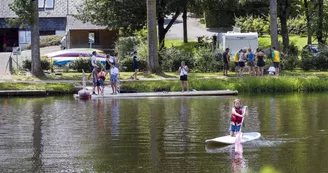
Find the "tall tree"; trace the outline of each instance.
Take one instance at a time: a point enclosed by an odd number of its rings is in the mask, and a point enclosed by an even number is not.
[[[77,7],[78,14],[73,16],[85,22],[90,22],[93,24],[107,26],[111,29],[119,29],[123,31],[123,35],[129,35],[136,31],[134,30],[139,30],[146,26],[147,16],[147,12],[146,8],[147,8],[146,0],[123,0],[125,1],[119,0],[86,0],[82,6]]]
[[[165,44],[165,37],[167,33],[174,23],[180,14],[181,14],[182,8],[181,4],[184,4],[185,1],[167,0],[158,0],[157,3],[157,17],[158,31],[158,35],[160,50],[161,50],[164,48]],[[167,24],[165,28],[165,20],[170,14],[174,13],[172,17]]]
[[[188,35],[187,20],[187,7],[185,7],[183,13],[182,17],[183,19],[183,37],[184,43],[188,43]]]
[[[324,44],[323,35],[323,21],[324,17],[323,10],[323,0],[318,0],[318,21],[317,25],[318,25],[316,36],[317,34],[317,39],[319,43]]]
[[[289,44],[289,36],[287,22],[289,15],[289,10],[291,1],[289,0],[278,0],[278,5],[279,15],[278,15],[280,20],[281,28],[281,32],[283,44],[283,50],[284,52],[288,50]]]
[[[17,19],[12,19],[10,22],[13,24],[20,24],[22,25],[26,23],[29,24],[31,31],[31,45],[32,67],[32,71],[31,71],[34,76],[40,78],[45,76],[41,67],[40,52],[40,47],[39,26],[39,15],[38,4],[38,0],[13,0],[15,1],[11,4],[9,6],[10,9],[15,12],[18,17]]]
[[[156,18],[156,0],[147,0],[147,13],[148,33],[148,50],[149,54],[148,61],[149,71],[153,73],[157,73],[160,71],[158,59],[158,55],[157,38]]]
[[[306,20],[307,29],[307,33],[308,39],[307,44],[312,44],[312,33],[310,19],[309,9],[308,0],[304,0],[304,6],[306,19],[307,21]]]
[[[271,44],[272,46],[277,48],[278,49],[279,49],[278,34],[277,16],[277,0],[270,0],[270,28]]]

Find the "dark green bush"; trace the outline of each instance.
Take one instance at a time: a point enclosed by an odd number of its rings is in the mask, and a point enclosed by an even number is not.
[[[298,53],[298,49],[294,44],[290,44],[286,52],[282,54],[281,61],[282,65],[284,70],[293,70],[298,66],[299,62]]]
[[[185,60],[185,64],[189,67],[190,70],[194,70],[194,67],[195,61],[193,52],[189,52],[185,50],[181,50],[174,47],[170,48],[168,48],[161,51],[160,54],[160,64],[163,71],[170,72],[174,72],[178,70],[181,65],[181,62]]]
[[[320,52],[314,59],[316,70],[325,71],[327,71],[328,69],[328,49],[326,48],[322,48],[324,49],[320,49]]]
[[[136,37],[120,37],[116,43],[115,42],[116,46],[115,50],[118,54],[118,56],[120,60],[123,60],[127,58],[130,58],[135,50],[137,50],[137,46],[141,43],[139,39]]]
[[[55,35],[51,35],[49,36],[40,36],[40,47],[56,46],[61,44],[60,43],[60,42],[63,36]],[[26,48],[29,49],[31,49],[31,43],[29,43]]]
[[[301,63],[300,65],[303,70],[307,71],[315,69],[314,55],[307,49],[309,48],[305,48],[302,50],[301,59]]]
[[[204,47],[206,48],[199,48],[195,55],[196,62],[195,65],[195,71],[198,72],[217,72],[223,69],[223,63],[222,56],[218,56],[221,54],[219,52],[213,51],[211,49]]]
[[[82,72],[82,68],[86,73],[90,73],[92,70],[92,66],[91,61],[90,59],[80,58],[79,59],[70,63],[69,64],[69,68],[75,70],[79,72]]]
[[[134,71],[133,64],[133,58],[131,57],[132,58],[127,58],[121,61],[120,62],[120,66],[119,64],[120,71],[125,72],[130,72]],[[145,71],[147,68],[147,62],[144,60],[140,60],[139,58],[138,63],[139,71]]]
[[[22,68],[25,70],[26,69],[30,71],[31,71],[31,60],[27,60],[27,59],[22,62]],[[50,65],[49,61],[48,61],[44,59],[45,60],[41,60],[41,66],[42,70],[48,70],[50,69]]]

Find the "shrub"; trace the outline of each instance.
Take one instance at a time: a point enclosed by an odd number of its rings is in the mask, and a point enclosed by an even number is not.
[[[314,57],[314,61],[316,69],[317,70],[324,71],[328,70],[328,49],[326,48],[322,48],[324,49],[321,49],[319,54],[317,54],[319,55]]]
[[[115,50],[118,54],[118,56],[120,60],[123,60],[127,58],[131,57],[134,51],[137,50],[138,45],[140,44],[140,40],[136,37],[120,37],[116,43],[115,42],[116,46]]]
[[[60,43],[60,42],[63,36],[57,35],[51,35],[49,36],[40,36],[40,47],[56,46],[61,44]],[[29,43],[26,48],[29,49],[31,49],[31,43]]]
[[[248,16],[244,16],[236,17],[235,20],[236,21],[235,26],[240,27],[242,32],[258,32],[261,36],[265,33],[269,33],[270,27],[270,19],[269,15],[266,17],[257,17],[250,15],[246,15]],[[298,35],[305,34],[307,30],[306,25],[306,19],[305,15],[302,15],[297,17],[288,19],[287,24],[288,30],[290,34],[296,34]],[[281,30],[281,25],[278,17],[278,31],[280,34]]]
[[[282,57],[281,61],[282,65],[285,70],[293,70],[298,66],[299,62],[298,53],[298,49],[294,44],[290,44],[286,52],[282,54]]]
[[[190,70],[194,70],[194,66],[195,62],[194,55],[192,52],[190,52],[183,50],[178,49],[174,47],[170,48],[163,49],[160,53],[160,64],[163,71],[169,72],[173,72],[177,71],[180,66],[182,61],[185,61],[186,65],[188,66]]]
[[[22,68],[25,70],[26,69],[30,71],[31,71],[31,60],[26,59],[26,61],[25,59],[22,63]],[[45,58],[44,60],[41,60],[41,66],[42,70],[48,70],[50,69],[50,65],[49,60],[48,62]]]
[[[69,64],[69,68],[70,68],[79,72],[82,72],[82,68],[86,73],[90,73],[92,71],[92,67],[91,60],[87,58],[79,58],[79,59],[70,63]]]
[[[308,71],[312,69],[315,69],[314,56],[308,49],[309,48],[305,48],[302,50],[301,59],[301,63],[300,65],[303,70]]]
[[[121,61],[120,62],[120,67],[119,65],[120,71],[125,72],[129,72],[134,71],[133,64],[133,58],[127,58]],[[147,61],[140,59],[138,61],[138,66],[140,71],[145,71],[147,68]]]
[[[198,72],[217,72],[221,70],[222,70],[223,66],[222,54],[217,51],[213,51],[210,49],[206,47],[204,48],[199,48],[195,55],[195,61],[196,59],[195,67],[195,71]]]

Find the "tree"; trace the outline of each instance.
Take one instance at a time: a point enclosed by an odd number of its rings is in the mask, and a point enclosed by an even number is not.
[[[279,48],[278,36],[277,13],[277,0],[270,0],[270,28],[271,44],[272,46],[277,48],[278,50]]]
[[[324,44],[323,35],[323,21],[324,17],[323,10],[323,0],[318,0],[318,20],[317,24],[318,26],[316,36],[317,34],[317,39],[319,43]]]
[[[304,9],[305,13],[305,14],[307,22],[307,31],[308,39],[307,44],[312,44],[312,33],[310,19],[309,9],[308,4],[308,0],[304,0],[304,5],[305,11]]]
[[[281,32],[283,44],[283,48],[284,52],[286,52],[289,46],[289,36],[287,22],[289,16],[290,2],[291,4],[290,0],[278,0],[279,17],[281,25]]]
[[[153,73],[157,73],[160,71],[158,59],[158,55],[157,38],[156,18],[156,0],[147,0],[147,11],[148,31],[148,50],[149,54],[148,61],[149,71]]]
[[[31,44],[32,66],[31,71],[34,76],[40,78],[45,76],[41,67],[40,52],[40,47],[39,26],[39,15],[38,4],[38,0],[13,0],[15,1],[11,4],[9,6],[10,9],[15,12],[18,17],[18,18],[10,20],[11,25],[16,24],[24,25],[27,21],[27,23],[30,27],[31,31]]]
[[[123,31],[122,35],[130,35],[137,30],[143,29],[144,26],[146,26],[147,17],[147,13],[146,6],[147,8],[146,0],[102,0],[90,0],[86,1],[85,0],[83,5],[77,8],[78,12],[78,15],[74,15],[76,18],[85,22],[89,22],[93,24],[99,25],[106,26],[111,29],[119,29]]]
[[[188,34],[187,29],[188,31],[187,24],[187,7],[185,7],[183,13],[182,17],[183,19],[183,37],[184,43],[188,43]]]

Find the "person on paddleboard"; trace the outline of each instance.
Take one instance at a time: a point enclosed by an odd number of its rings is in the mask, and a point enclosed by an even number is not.
[[[235,99],[234,102],[234,107],[232,109],[231,121],[230,126],[230,136],[234,136],[235,135],[240,131],[242,123],[243,118],[244,118],[243,116],[247,106],[241,106],[240,100],[239,99]]]

